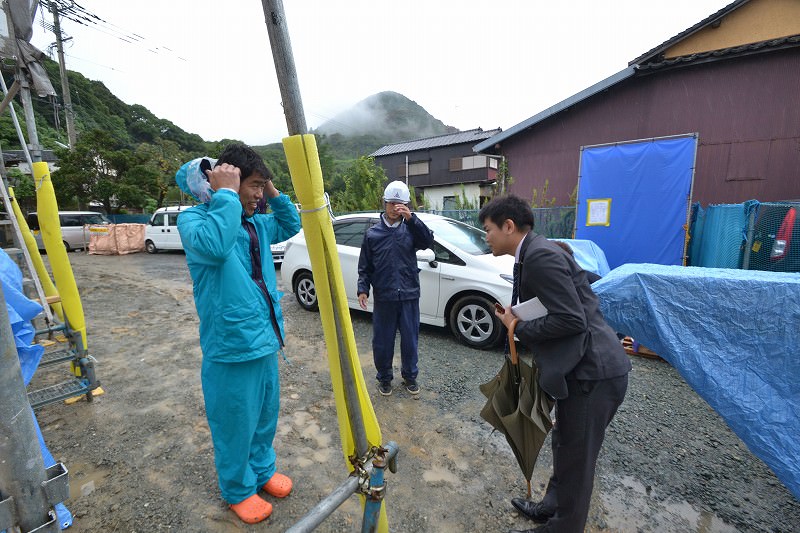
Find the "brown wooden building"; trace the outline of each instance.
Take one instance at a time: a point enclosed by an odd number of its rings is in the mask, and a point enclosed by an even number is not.
[[[549,181],[548,197],[556,197],[556,205],[566,205],[577,183],[581,146],[691,133],[698,134],[693,200],[703,204],[800,199],[800,0],[738,0],[638,58],[619,73],[474,146],[476,152],[504,155],[513,180],[511,191],[528,198],[534,188],[540,190]]]
[[[475,144],[497,135],[502,130],[498,129],[484,131],[479,128],[472,130],[390,144],[382,147],[371,154],[377,164],[383,168],[389,180],[401,180],[413,187],[418,197],[424,197],[432,209],[454,209],[457,197],[464,196],[476,206],[480,206],[486,198],[491,197],[491,187],[495,182],[500,158],[481,154],[476,155],[473,151]]]

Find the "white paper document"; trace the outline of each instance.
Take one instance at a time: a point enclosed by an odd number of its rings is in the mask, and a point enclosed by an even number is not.
[[[512,306],[512,310],[515,316],[522,320],[527,321],[542,317],[548,314],[548,310],[546,308],[540,301],[538,297],[537,297]]]

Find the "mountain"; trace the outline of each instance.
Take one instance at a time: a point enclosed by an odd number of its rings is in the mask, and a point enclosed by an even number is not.
[[[423,107],[399,93],[386,91],[368,97],[311,131],[321,137],[321,144],[327,144],[336,159],[350,159],[369,154],[384,145],[396,142],[435,136],[460,131],[445,124],[428,113]]]
[[[126,147],[133,148],[141,143],[157,144],[161,141],[170,141],[176,143],[179,149],[190,154],[202,154],[208,149],[207,143],[198,135],[187,132],[168,120],[157,117],[144,107],[137,104],[129,105],[117,98],[102,82],[90,80],[78,72],[67,70],[75,117],[75,125],[78,135],[97,129],[105,131]],[[40,144],[49,148],[68,143],[63,116],[58,116],[55,112],[56,106],[50,100],[33,96],[33,107]],[[0,143],[3,149],[20,149],[19,140],[9,112],[0,114]],[[44,67],[54,87],[61,87],[58,63],[44,58]],[[7,85],[14,81],[7,75]],[[22,107],[18,106],[18,113],[22,113]]]
[[[330,135],[338,133],[348,137],[373,136],[391,142],[403,141],[418,138],[430,137],[459,131],[432,116],[422,107],[415,102],[396,92],[386,91],[368,97],[321,125],[313,133]]]

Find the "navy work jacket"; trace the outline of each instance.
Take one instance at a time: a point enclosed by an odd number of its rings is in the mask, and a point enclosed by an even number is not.
[[[374,302],[381,301],[418,299],[420,295],[419,274],[416,257],[416,250],[431,248],[433,244],[433,232],[413,213],[408,221],[403,220],[397,227],[390,227],[385,224],[382,213],[380,221],[367,230],[361,248],[358,267],[358,294],[363,293],[368,294],[372,285]]]

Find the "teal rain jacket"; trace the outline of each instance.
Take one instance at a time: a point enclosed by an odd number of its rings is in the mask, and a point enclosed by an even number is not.
[[[280,342],[270,324],[270,312],[264,295],[251,277],[250,238],[242,223],[243,210],[238,195],[230,190],[223,189],[214,193],[209,202],[189,209],[178,216],[178,227],[192,279],[195,302],[200,321],[200,342],[204,357],[211,361],[227,363],[245,361],[275,353],[280,350]],[[282,336],[284,335],[282,313],[279,303],[282,294],[278,291],[270,244],[284,241],[297,233],[301,227],[299,214],[288,196],[282,194],[269,200],[272,214],[256,214],[248,219],[255,225],[258,236],[263,275]]]

